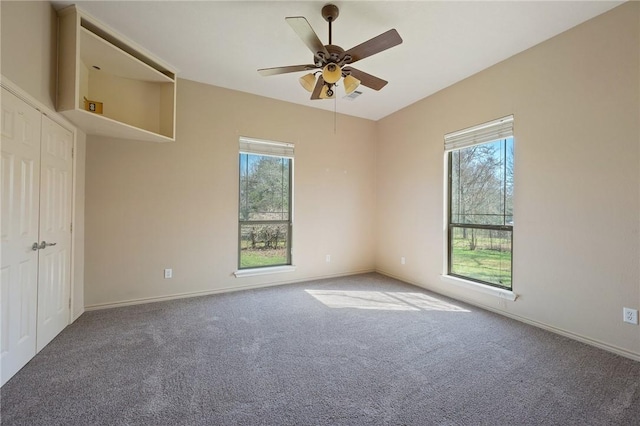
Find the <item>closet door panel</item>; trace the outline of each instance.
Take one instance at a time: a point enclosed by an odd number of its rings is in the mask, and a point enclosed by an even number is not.
[[[38,329],[37,350],[40,350],[65,328],[69,321],[71,230],[72,157],[73,134],[46,117],[43,117],[42,130],[41,180],[40,187],[40,238],[41,242],[38,293]]]
[[[2,258],[0,269],[0,334],[1,384],[3,384],[30,360],[36,353],[38,254],[31,246],[38,241],[40,162],[41,114],[8,91],[2,88],[2,105],[0,115],[1,144],[0,185]]]

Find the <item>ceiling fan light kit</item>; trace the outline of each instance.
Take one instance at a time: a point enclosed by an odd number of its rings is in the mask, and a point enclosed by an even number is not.
[[[352,93],[360,85],[361,81],[351,75],[346,75],[343,81],[345,93],[348,95]]]
[[[325,82],[331,84],[335,84],[340,79],[342,75],[342,71],[340,67],[334,63],[330,63],[323,68],[322,74]]]
[[[303,88],[309,92],[313,92],[316,83],[315,74],[313,73],[309,73],[299,78],[299,81]]]
[[[322,87],[319,98],[322,99],[331,99],[335,98],[335,94],[332,88],[328,87],[330,86],[326,84],[322,86]]]
[[[346,95],[351,94],[360,84],[378,91],[386,85],[386,81],[349,66],[360,60],[393,47],[402,43],[402,39],[396,30],[392,29],[346,51],[339,46],[332,44],[332,23],[338,18],[339,10],[337,6],[329,4],[322,7],[322,15],[329,25],[329,44],[323,45],[305,17],[290,17],[284,18],[313,54],[313,65],[300,65],[259,69],[258,71],[261,75],[266,76],[302,71],[321,70],[304,75],[298,80],[306,91],[312,92],[311,99],[335,99],[335,92],[334,88],[342,77]],[[320,74],[316,79],[316,74]]]

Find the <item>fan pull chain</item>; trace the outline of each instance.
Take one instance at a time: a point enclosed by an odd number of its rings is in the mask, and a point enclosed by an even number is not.
[[[334,97],[334,135],[337,134],[337,97]]]

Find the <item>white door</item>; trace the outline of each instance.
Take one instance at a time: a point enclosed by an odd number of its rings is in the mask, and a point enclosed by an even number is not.
[[[40,201],[40,228],[39,233],[40,247],[39,254],[37,351],[39,351],[68,325],[70,316],[70,280],[71,234],[72,154],[73,134],[43,115],[42,119]]]
[[[41,120],[41,114],[7,91],[2,89],[1,122],[1,197],[1,246],[0,337],[1,367],[0,376],[2,385],[30,360],[36,353],[37,286],[38,274],[38,250],[33,250],[32,245],[38,241]]]
[[[0,387],[61,331],[68,325],[70,317],[70,276],[72,169],[73,134],[2,88],[1,129],[2,159],[0,172],[1,228],[2,243],[0,276],[1,280],[0,299]]]

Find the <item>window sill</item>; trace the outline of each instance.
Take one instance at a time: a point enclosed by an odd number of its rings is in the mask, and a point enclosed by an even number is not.
[[[246,277],[264,275],[280,273],[289,272],[294,272],[296,269],[296,267],[292,265],[284,265],[286,266],[281,266],[258,268],[246,269],[238,270],[234,272],[235,277],[239,278]]]
[[[513,292],[509,290],[496,288],[491,286],[478,283],[447,275],[442,275],[441,278],[442,281],[460,286],[469,289],[483,293],[488,294],[504,299],[512,301],[516,300],[518,296]]]

